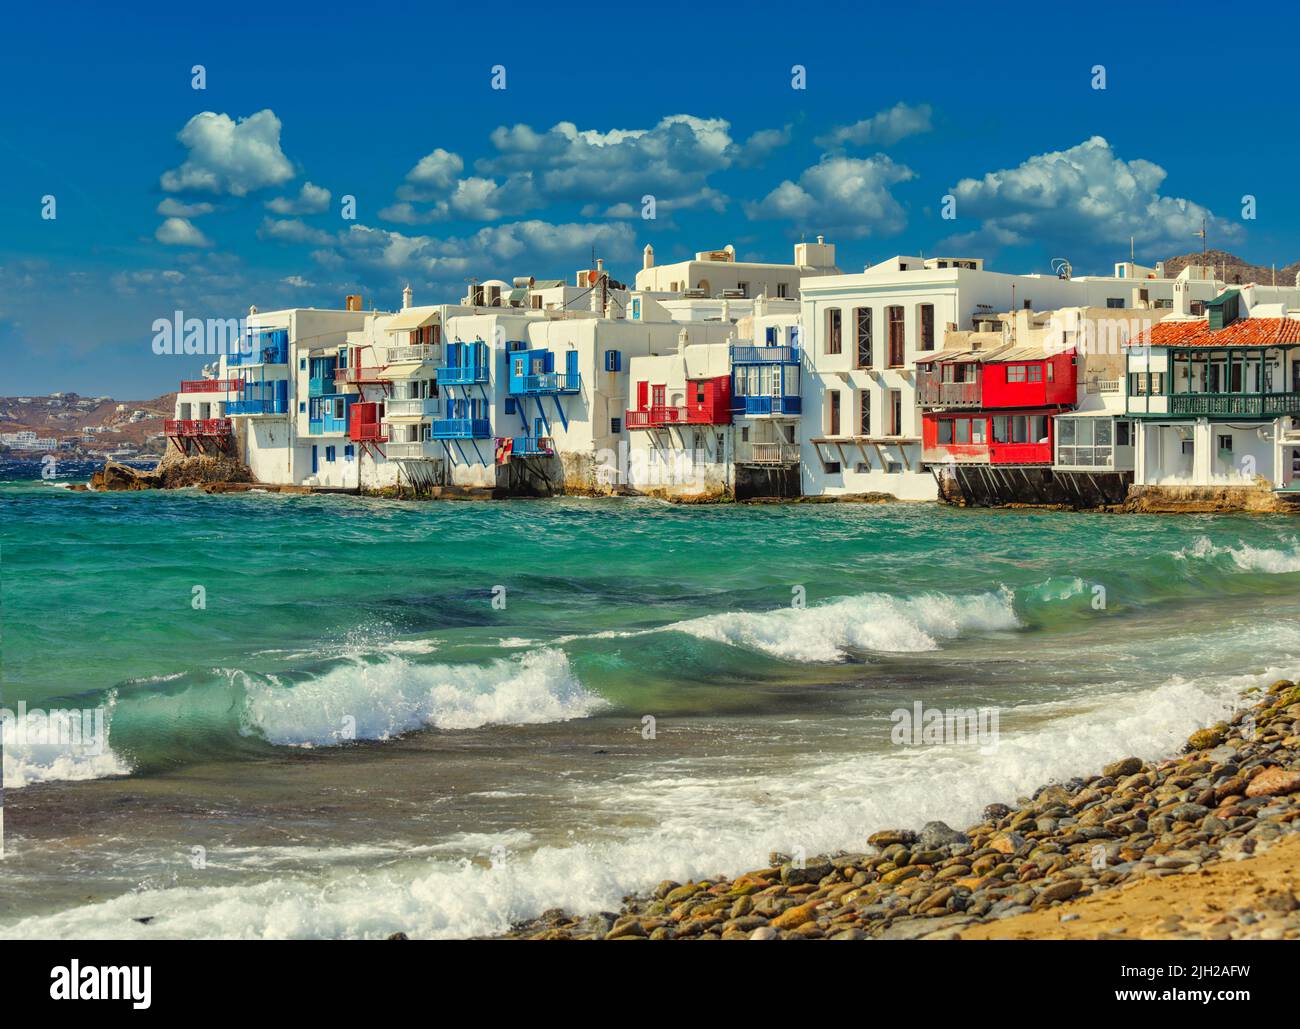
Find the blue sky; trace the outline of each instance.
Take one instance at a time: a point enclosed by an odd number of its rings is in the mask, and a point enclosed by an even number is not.
[[[837,244],[845,271],[897,253],[964,252],[1006,271],[1047,271],[1052,257],[1068,256],[1078,272],[1105,271],[1135,236],[1139,260],[1195,249],[1201,217],[1210,219],[1211,242],[1264,265],[1300,259],[1291,47],[1300,16],[1291,11],[1239,20],[1205,4],[1087,5],[711,5],[696,2],[639,9],[563,5],[138,5],[131,15],[84,3],[9,11],[0,45],[0,394],[73,391],[151,397],[195,371],[195,360],[153,355],[151,322],[180,308],[188,317],[229,317],[285,305],[339,306],[346,292],[392,308],[409,280],[420,303],[455,300],[469,277],[569,277],[597,251],[616,275],[630,281],[648,241],[662,263],[731,241],[744,259],[789,260],[791,242],[823,232]],[[644,194],[657,197],[656,219],[639,217]],[[206,68],[206,90],[192,89],[192,66]],[[1242,196],[1256,197],[1256,219],[1242,219]],[[792,66],[806,68],[806,89],[792,89]],[[57,218],[41,218],[44,196],[55,196]],[[491,89],[495,65],[505,67],[506,89]],[[1105,66],[1105,90],[1092,89],[1094,65]],[[956,197],[955,220],[941,217],[945,195]],[[342,217],[343,197],[355,196],[355,220]]]

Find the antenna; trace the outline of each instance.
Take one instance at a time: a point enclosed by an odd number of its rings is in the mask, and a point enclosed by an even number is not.
[[[1206,220],[1203,216],[1201,230],[1193,234],[1200,237],[1202,241],[1202,247],[1203,265],[1207,255],[1207,233]]]

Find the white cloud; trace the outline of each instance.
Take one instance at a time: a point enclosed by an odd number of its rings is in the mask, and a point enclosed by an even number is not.
[[[257,232],[258,239],[269,240],[285,243],[308,243],[316,245],[332,243],[333,238],[329,233],[308,225],[300,219],[288,219],[280,220],[269,218],[264,218]]]
[[[267,201],[265,206],[276,214],[287,215],[318,213],[327,209],[331,198],[331,192],[306,180],[301,187],[297,197],[277,197]]]
[[[193,116],[177,136],[190,153],[178,168],[167,171],[161,176],[161,187],[168,192],[194,191],[239,196],[269,186],[277,185],[292,178],[295,170],[280,146],[281,123],[271,110],[267,109],[236,121],[225,114],[205,112]]]
[[[441,148],[436,148],[426,155],[407,173],[406,184],[399,192],[399,198],[409,200],[422,200],[431,199],[433,195],[440,194],[451,190],[464,169],[464,160],[458,155]]]
[[[635,231],[627,223],[551,223],[539,220],[527,220],[482,228],[466,236],[438,238],[358,225],[339,232],[330,244],[310,254],[320,266],[357,272],[380,272],[392,278],[415,274],[440,285],[440,291],[460,295],[464,277],[473,273],[481,278],[531,273],[546,275],[563,274],[566,265],[585,266],[592,247],[609,260],[631,260],[637,252]],[[556,270],[556,262],[565,262]]]
[[[533,170],[544,193],[556,197],[591,197],[625,200],[647,193],[667,197],[698,191],[705,183],[709,174],[729,167],[740,154],[727,121],[681,114],[665,117],[650,129],[580,130],[573,122],[560,122],[542,134],[522,123],[511,128],[499,127],[490,136],[499,156],[482,163],[482,170],[491,172]]]
[[[210,239],[187,219],[179,217],[167,217],[155,231],[155,238],[161,243],[172,246],[207,247],[213,245]]]
[[[476,162],[473,174],[466,175],[463,158],[439,147],[427,155],[410,170],[396,193],[397,201],[379,212],[382,219],[412,226],[449,220],[490,221],[520,215],[548,204],[579,199],[588,201],[585,210],[600,211],[600,200],[611,204],[612,217],[625,217],[649,193],[664,210],[705,207],[722,212],[728,199],[707,183],[710,175],[734,166],[758,163],[790,140],[790,128],[757,130],[741,145],[733,140],[729,121],[681,114],[664,117],[649,129],[582,130],[572,122],[559,122],[543,132],[525,124],[497,127],[490,136],[496,155]]]
[[[159,204],[156,212],[167,217],[192,218],[210,213],[215,209],[212,204],[205,202],[199,202],[191,204],[183,203],[172,197],[166,197]]]
[[[310,288],[314,287],[314,283],[299,275],[293,275],[285,277],[281,281],[285,284],[297,288]]]
[[[889,146],[907,137],[932,131],[932,108],[927,104],[913,106],[900,101],[893,107],[850,125],[837,127],[827,134],[817,138],[814,143],[824,148],[838,150],[843,148],[846,144],[860,146]]]
[[[745,205],[746,214],[753,220],[780,219],[792,221],[801,229],[833,232],[846,237],[896,234],[906,226],[906,213],[890,190],[893,185],[916,178],[915,173],[907,166],[895,163],[887,156],[879,154],[865,159],[826,155],[818,164],[806,169],[797,181],[785,180],[761,201]]]
[[[1117,245],[1126,249],[1131,236],[1148,255],[1162,256],[1191,249],[1203,217],[1213,228],[1217,239],[1230,242],[1243,238],[1240,225],[1215,217],[1209,209],[1190,200],[1161,194],[1160,189],[1168,173],[1160,166],[1142,159],[1123,161],[1104,138],[1095,136],[1071,148],[1030,157],[1017,167],[988,173],[981,178],[964,178],[952,189],[958,218],[980,218],[979,229],[953,239],[964,245],[1021,245],[1038,242],[1067,255],[1100,256],[1113,253]]]

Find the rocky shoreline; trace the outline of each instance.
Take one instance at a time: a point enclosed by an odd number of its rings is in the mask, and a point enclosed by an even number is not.
[[[1256,886],[1243,903],[1202,924],[1183,924],[1178,914],[1180,892],[1191,898],[1200,876],[1234,877],[1237,861],[1262,854],[1281,841],[1292,850],[1300,830],[1300,685],[1285,679],[1254,695],[1231,720],[1192,734],[1181,756],[1149,764],[1133,756],[1112,762],[1095,775],[1047,785],[1011,804],[989,804],[980,822],[960,832],[940,822],[878,832],[865,839],[862,851],[813,857],[797,864],[786,855],[770,854],[767,866],[741,875],[684,883],[666,880],[648,895],[626,897],[621,910],[577,917],[556,909],[511,928],[506,939],[957,939],[974,928],[1043,913],[1062,925],[1076,918],[1068,909],[1086,898],[1112,897],[1120,912],[1136,887],[1158,879],[1172,897],[1162,929],[1175,938],[1300,938],[1300,897],[1285,884],[1270,892]]]

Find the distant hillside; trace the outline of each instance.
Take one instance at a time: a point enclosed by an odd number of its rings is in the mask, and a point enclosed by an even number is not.
[[[127,448],[147,453],[162,453],[165,443],[162,436],[164,419],[172,417],[176,393],[170,393],[154,399],[120,402],[108,396],[83,397],[70,391],[46,396],[0,396],[0,433],[7,434],[30,430],[42,439],[55,438],[66,448],[92,453]]]
[[[1183,268],[1190,264],[1209,264],[1215,268],[1219,277],[1223,278],[1225,282],[1236,285],[1252,283],[1263,285],[1273,284],[1273,268],[1251,264],[1228,252],[1216,249],[1210,249],[1204,253],[1197,251],[1168,258],[1164,261],[1167,276],[1176,277]],[[1300,262],[1294,262],[1276,269],[1276,281],[1278,285],[1292,286],[1296,284],[1296,276],[1300,271]]]

